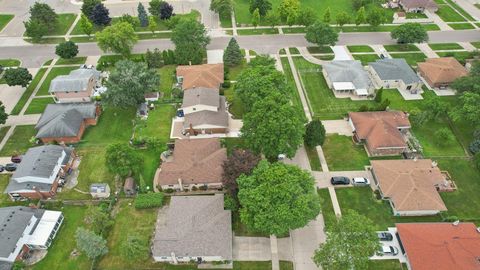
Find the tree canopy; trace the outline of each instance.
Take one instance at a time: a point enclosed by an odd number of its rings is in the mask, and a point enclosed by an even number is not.
[[[313,147],[323,145],[325,139],[326,131],[321,121],[319,120],[313,120],[306,125],[306,130],[304,140],[306,146]]]
[[[160,12],[159,16],[161,20],[165,20],[169,19],[174,15],[173,10],[173,6],[167,2],[163,1],[160,5]]]
[[[101,0],[83,0],[83,4],[82,5],[81,10],[84,15],[89,18],[92,14],[93,10],[96,5],[101,4]]]
[[[32,75],[30,73],[26,68],[19,67],[17,68],[12,68],[6,69],[5,73],[3,77],[8,85],[11,86],[15,86],[19,85],[20,86],[25,87],[29,84],[32,79]]]
[[[288,21],[288,20],[292,21],[296,21],[298,17],[300,9],[300,4],[299,0],[282,0],[279,7],[279,12],[280,16],[283,21]]]
[[[1,101],[0,102],[0,124],[5,124],[7,120],[9,115],[5,112],[5,107]]]
[[[249,11],[252,15],[257,8],[261,17],[265,16],[269,10],[270,11],[272,8],[272,4],[267,0],[250,0],[249,7]]]
[[[428,34],[421,24],[417,23],[406,23],[397,27],[391,31],[391,35],[392,39],[396,39],[398,43],[420,43],[428,41]]]
[[[70,41],[66,41],[61,43],[56,46],[55,53],[62,58],[66,59],[70,59],[75,57],[78,53],[79,52],[78,47],[74,42]]]
[[[90,21],[86,16],[87,15],[81,14],[81,18],[79,22],[81,30],[88,36],[90,36],[92,33],[93,29],[93,25]]]
[[[210,41],[210,39],[207,35],[207,32],[204,25],[192,19],[181,20],[175,27],[172,32],[171,40],[175,45],[175,52],[176,60],[178,64],[200,64],[202,61],[205,54],[206,48]]]
[[[331,26],[326,23],[320,22],[316,22],[316,23],[308,27],[307,26],[306,33],[306,37],[305,35],[306,40],[319,46],[329,45],[333,46],[338,40],[338,34]]]
[[[113,226],[114,222],[109,213],[103,210],[99,207],[98,206],[90,205],[87,210],[86,214],[85,215],[85,223],[89,224],[93,230],[95,234],[101,235]]]
[[[385,14],[385,10],[382,8],[376,7],[372,7],[371,9],[370,7],[366,14],[366,22],[372,26],[374,27],[378,27],[380,24],[384,24],[386,20]]]
[[[49,31],[50,31],[54,30],[57,25],[58,21],[58,16],[55,12],[49,5],[45,3],[35,2],[33,6],[30,7],[30,20],[32,21],[36,21],[46,26],[48,30]]]
[[[233,3],[232,0],[212,0],[210,6],[210,10],[211,10],[221,15],[230,15],[230,14],[232,10]]]
[[[222,181],[224,186],[229,192],[233,198],[236,198],[238,192],[238,188],[237,179],[241,174],[249,175],[252,171],[257,165],[262,158],[258,155],[254,154],[252,151],[243,149],[235,149],[232,154],[228,156],[227,160],[224,162],[223,167]]]
[[[93,9],[91,13],[89,18],[92,22],[94,24],[100,26],[106,26],[110,24],[111,20],[111,19],[109,15],[109,10],[102,4],[104,3],[98,3]]]
[[[225,50],[223,57],[224,64],[228,66],[235,66],[241,63],[243,59],[243,55],[242,54],[239,46],[235,38],[232,37],[229,42],[228,46]]]
[[[108,253],[107,241],[103,238],[93,232],[82,227],[78,227],[75,233],[75,237],[77,244],[77,248],[84,253],[89,259],[93,260],[104,255]]]
[[[138,173],[143,163],[143,157],[131,147],[127,144],[121,143],[115,143],[107,146],[106,151],[106,165],[108,169],[111,173],[117,174],[122,177],[126,177],[134,173]]]
[[[141,27],[147,27],[149,23],[149,20],[148,15],[146,12],[145,8],[142,3],[139,2],[137,7],[138,19]]]
[[[147,260],[149,256],[149,243],[142,238],[139,234],[135,233],[131,233],[126,236],[126,240],[122,242],[120,248],[122,255],[129,259],[134,261],[143,260]]]
[[[100,32],[96,32],[96,37],[98,44],[101,50],[105,52],[112,52],[120,54],[125,57],[130,55],[132,49],[138,40],[137,36],[132,25],[126,22],[120,22],[107,27]]]

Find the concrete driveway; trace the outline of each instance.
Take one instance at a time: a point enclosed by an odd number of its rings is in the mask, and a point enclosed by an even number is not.
[[[368,179],[372,182],[373,181],[373,177],[371,173],[371,171],[367,170],[363,171],[338,171],[322,172],[312,171],[312,174],[316,181],[317,187],[320,188],[327,188],[332,186],[330,182],[330,178],[334,176],[344,176],[350,178],[350,179],[354,177],[364,177]],[[352,187],[352,185],[339,185],[334,187],[340,187]]]
[[[297,150],[297,151],[295,156],[291,159],[286,158],[286,159],[283,160],[284,163],[292,165],[296,165],[305,170],[306,170],[310,171],[311,169],[308,157],[306,153],[306,151],[303,145]]]
[[[0,100],[3,104],[5,106],[5,110],[7,113],[11,113],[11,112],[23,94],[25,90],[26,89],[20,86],[9,86],[6,84],[0,84]]]
[[[369,258],[372,260],[398,260],[402,263],[406,263],[407,261],[406,257],[402,254],[401,248],[398,239],[396,235],[396,229],[395,227],[391,227],[387,229],[393,236],[393,240],[391,241],[383,241],[379,242],[383,245],[396,247],[399,252],[397,255],[375,255]]]
[[[233,259],[239,261],[270,261],[271,259],[270,239],[265,237],[246,237],[234,236],[233,241]]]
[[[348,136],[352,136],[353,131],[348,121],[344,120],[325,120],[321,122],[324,126],[327,134],[336,134]]]
[[[308,223],[307,226],[291,231],[290,234],[292,239],[294,260],[294,265],[295,269],[300,270],[317,270],[319,269],[314,263],[312,259],[315,250],[319,247],[320,243],[326,242],[326,235],[324,231],[324,222],[322,214],[319,214],[316,219]]]

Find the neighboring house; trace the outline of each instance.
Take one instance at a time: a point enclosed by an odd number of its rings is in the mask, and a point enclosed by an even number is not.
[[[98,117],[101,111],[100,107],[93,103],[58,103],[56,104],[48,104],[40,118],[35,128],[37,131],[36,138],[40,139],[43,143],[59,142],[70,143],[76,143],[80,141],[86,127],[92,125],[96,125]]]
[[[404,59],[395,59],[386,58],[382,59],[379,59],[374,62],[369,63],[368,70],[373,82],[376,86],[376,88],[396,88],[401,91],[407,91],[413,94],[418,93],[422,86],[422,82],[421,80]]]
[[[223,261],[230,261],[233,259],[232,252],[232,245],[233,239],[231,220],[231,211],[224,209],[224,194],[214,194],[216,195],[194,196],[172,196],[165,218],[163,222],[157,222],[153,243],[152,251],[154,260],[158,262],[165,262],[174,263],[194,261],[198,263],[204,262]]]
[[[407,267],[411,270],[453,270],[469,270],[480,269],[480,231],[474,223],[462,223],[455,222],[453,223],[396,223],[397,236],[402,248],[401,252],[403,252],[407,260]]]
[[[182,86],[180,87],[184,90],[192,88],[201,87],[219,89],[221,85],[224,81],[224,68],[223,64],[204,64],[201,65],[178,66],[176,70],[177,78],[177,83]]]
[[[334,92],[345,93],[345,92],[364,97],[370,96],[375,94],[375,89],[369,77],[368,73],[362,65],[360,61],[354,60],[340,60],[338,61],[332,61],[323,65],[323,74],[328,85]]]
[[[90,193],[93,199],[99,199],[108,198],[110,195],[110,188],[108,184],[104,183],[94,183],[90,185]]]
[[[31,254],[37,250],[45,250],[49,248],[59,229],[64,219],[62,212],[31,208],[22,206],[8,207],[0,208],[0,262],[13,262],[28,258]]]
[[[161,165],[155,176],[155,185],[162,188],[163,190],[170,189],[181,191],[195,187],[200,188],[222,188],[222,182],[223,164],[227,157],[226,149],[221,147],[220,139],[214,138],[209,138],[207,139],[188,139],[176,140],[172,157]]]
[[[449,86],[452,82],[461,77],[467,76],[468,72],[466,68],[459,63],[455,58],[451,57],[445,57],[441,58],[429,58],[424,62],[418,64],[418,69],[419,73],[426,81],[432,88],[445,88]]]
[[[364,142],[369,156],[377,156],[400,155],[409,149],[405,138],[408,131],[411,127],[407,114],[399,111],[380,111],[376,112],[349,112],[349,123],[352,128],[355,142]]]
[[[383,199],[388,200],[393,210],[394,216],[418,216],[435,215],[442,211],[448,211],[437,190],[444,187],[447,183],[446,177],[431,159],[416,159],[414,160],[371,160],[372,168],[372,172],[375,184],[378,188]]]
[[[432,13],[437,12],[438,8],[438,5],[432,0],[399,0],[399,4],[401,8],[402,7],[404,11],[412,13],[422,13],[426,10]]]
[[[22,162],[18,165],[17,169],[12,176],[9,183],[4,192],[13,200],[32,199],[47,199],[55,196],[59,185],[71,169],[75,159],[75,152],[73,148],[56,145],[45,145],[36,147],[30,148],[23,157]]]
[[[61,103],[70,102],[90,102],[93,95],[95,87],[99,84],[100,80],[100,72],[94,69],[81,68],[76,70],[71,71],[69,75],[62,75],[58,76],[52,80],[49,89],[49,93],[53,95],[56,101]]]

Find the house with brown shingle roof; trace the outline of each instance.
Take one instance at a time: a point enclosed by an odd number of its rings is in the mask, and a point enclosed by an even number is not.
[[[353,130],[354,140],[358,142],[362,142],[366,144],[367,153],[371,156],[378,156],[399,155],[405,152],[408,148],[405,137],[406,132],[411,128],[407,113],[398,111],[380,111],[376,112],[349,112],[349,122]]]
[[[448,184],[445,176],[431,159],[420,159],[418,160],[372,160],[372,173],[374,180],[376,186],[380,192],[382,198],[389,201],[395,216],[418,216],[435,215],[442,211],[448,211],[444,203],[437,190]]]
[[[424,62],[418,64],[418,70],[420,74],[432,88],[445,88],[449,86],[452,82],[461,77],[467,76],[468,72],[466,68],[459,63],[455,58],[451,57],[445,57],[441,58],[429,58]]]
[[[403,9],[404,11],[414,13],[422,13],[426,10],[433,13],[437,11],[438,9],[438,5],[432,0],[399,0],[399,4]]]
[[[223,63],[221,64],[210,64],[196,65],[178,66],[176,70],[177,77],[177,81],[181,86],[182,89],[185,90],[192,88],[201,87],[219,89],[221,85],[224,81],[224,67]]]
[[[199,188],[203,187],[208,188],[221,188],[222,184],[223,164],[227,157],[226,149],[221,147],[220,139],[215,138],[210,138],[206,139],[186,139],[176,140],[173,153],[170,159],[162,163],[155,176],[155,185],[162,188],[163,190],[170,189],[181,191],[195,187]]]
[[[454,269],[459,270],[471,270],[480,269],[480,232],[474,223],[465,223],[408,223],[396,224],[397,235],[401,244],[402,250],[407,260],[408,269],[415,270],[450,270]]]

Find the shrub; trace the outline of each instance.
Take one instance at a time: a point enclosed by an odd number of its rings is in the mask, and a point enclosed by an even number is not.
[[[229,81],[224,81],[223,85],[222,83],[222,88],[226,89],[224,88],[230,88],[231,84],[231,82]]]
[[[175,191],[171,188],[167,188],[164,192],[170,194],[174,192]]]
[[[136,198],[134,204],[135,208],[140,209],[152,208],[156,207],[160,207],[163,205],[164,195],[163,193],[159,192],[160,193],[155,193],[139,194]]]
[[[469,145],[469,149],[471,153],[475,155],[475,154],[480,153],[480,139],[476,139]]]
[[[183,91],[179,88],[174,88],[172,91],[172,95],[174,98],[178,98],[179,99],[183,98]]]
[[[437,140],[439,145],[448,145],[454,141],[455,139],[455,138],[451,131],[447,128],[442,128],[436,131],[435,130],[434,136]]]
[[[239,210],[238,209],[238,204],[236,200],[229,194],[225,194],[224,197],[224,208],[228,210],[235,211]]]
[[[456,216],[449,216],[442,218],[443,221],[448,222],[453,222],[458,220],[460,219]]]
[[[319,145],[323,145],[325,138],[326,131],[321,121],[319,120],[313,120],[306,125],[306,131],[304,137],[304,142],[307,146],[312,147],[318,146]]]

